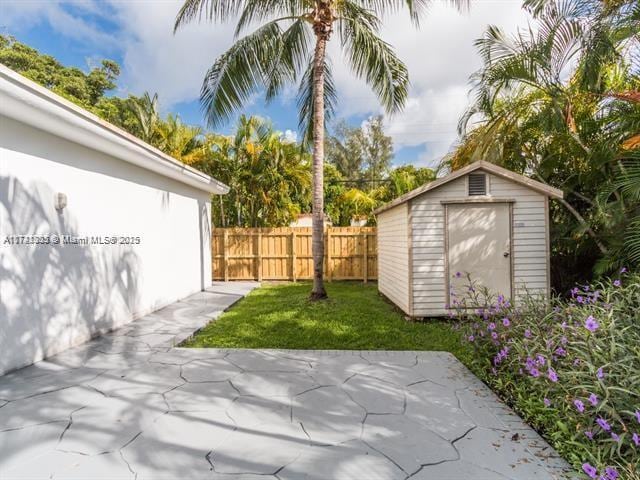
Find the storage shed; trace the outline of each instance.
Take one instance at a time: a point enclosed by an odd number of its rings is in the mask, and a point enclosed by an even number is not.
[[[550,291],[549,256],[549,227],[548,204],[549,198],[562,198],[562,191],[487,162],[479,161],[409,192],[376,210],[378,230],[379,291],[413,318],[446,315],[446,307],[451,301],[451,293],[461,290],[467,284],[466,273],[479,284],[488,288],[495,294],[503,294],[517,304],[524,293],[548,295]]]

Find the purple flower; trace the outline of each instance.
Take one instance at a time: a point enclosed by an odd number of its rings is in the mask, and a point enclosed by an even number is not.
[[[584,463],[582,466],[583,471],[591,478],[594,479],[597,477],[597,469],[588,463]]]
[[[576,297],[577,304],[578,303],[582,304],[584,303],[584,299],[582,295],[581,297],[580,295]]]
[[[561,347],[558,347],[555,351],[556,355],[564,357],[566,354],[567,353],[565,349]]]
[[[599,417],[596,419],[596,423],[605,431],[610,431],[611,428],[609,424],[606,420],[601,417]]]
[[[637,447],[640,446],[640,435],[637,434],[639,433],[633,433],[632,438],[632,440]]]
[[[615,442],[619,442],[620,438],[619,439],[619,435],[614,432],[611,432],[611,437]]]
[[[620,269],[620,273],[623,274],[627,272],[627,268],[625,267],[623,267]]]
[[[456,278],[460,278],[462,276],[461,272],[456,272],[455,275]]]
[[[488,326],[488,330],[491,331],[495,330],[496,326],[494,322],[490,322]]]
[[[563,321],[561,325],[561,327],[564,331],[567,327],[568,326],[566,321]]]
[[[503,318],[502,322],[505,327],[509,327],[510,326],[510,322],[509,318],[505,318],[507,317]]]
[[[498,336],[498,335],[494,330],[491,334],[492,339],[497,340]]]
[[[585,431],[584,433],[585,435],[588,439],[593,440],[593,433],[590,431]]]
[[[529,370],[530,375],[534,377],[535,378],[539,377],[540,373],[538,369],[534,367]]]
[[[538,354],[536,358],[537,358],[537,362],[540,366],[544,366],[546,363],[546,359],[543,355],[539,354]]]
[[[531,338],[532,335],[530,330],[528,329],[526,329],[524,333],[524,337],[527,338]]]
[[[585,409],[584,404],[581,400],[577,399],[573,402],[576,408],[579,413],[583,413]]]
[[[599,327],[599,323],[595,320],[593,316],[589,315],[585,321],[585,325],[584,323],[585,328],[591,332],[595,332]]]
[[[575,288],[571,289],[571,295],[574,296],[579,292],[579,289],[577,287],[573,287]]]
[[[548,379],[555,383],[556,382],[558,381],[558,377],[556,372],[553,369],[549,368],[548,371]]]
[[[605,475],[607,480],[617,480],[617,479],[619,475],[616,469],[612,467],[606,467],[605,470]]]
[[[543,401],[543,402],[546,407],[550,407],[551,405],[551,401],[547,398],[545,397]]]
[[[613,283],[614,286],[616,287],[620,287],[621,285],[621,281],[619,280],[615,280]]]
[[[469,335],[468,340],[470,342],[474,342],[475,338],[474,335]]]
[[[637,423],[640,423],[640,410],[636,410],[634,413],[634,415],[636,419]]]
[[[598,398],[596,394],[592,393],[591,393],[588,399],[592,406],[596,406],[598,403]]]
[[[568,340],[566,336],[562,336],[564,337],[561,337],[560,341],[562,345],[566,345],[568,342]]]
[[[602,367],[601,367],[597,369],[596,375],[598,379],[603,379],[605,376],[604,372]],[[640,415],[638,418],[638,422],[640,423]]]

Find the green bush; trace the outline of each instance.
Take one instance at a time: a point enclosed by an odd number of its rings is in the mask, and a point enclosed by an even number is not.
[[[550,303],[528,294],[516,308],[503,297],[493,298],[469,280],[468,292],[458,298],[454,294],[449,315],[463,317],[464,335],[476,353],[472,365],[478,374],[534,427],[544,435],[560,453],[588,478],[607,480],[640,479],[640,275],[627,273],[623,268],[618,278],[574,288],[569,299],[554,298]],[[469,305],[484,305],[480,309]]]

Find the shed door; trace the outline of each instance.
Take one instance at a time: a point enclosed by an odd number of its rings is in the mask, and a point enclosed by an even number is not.
[[[448,258],[449,274],[452,290],[459,295],[464,295],[467,291],[468,281],[465,277],[467,273],[471,275],[471,279],[480,285],[488,288],[494,294],[503,294],[507,299],[511,297],[510,205],[506,203],[488,203],[486,204],[452,204],[447,206],[448,240]],[[462,275],[458,279],[457,271]]]

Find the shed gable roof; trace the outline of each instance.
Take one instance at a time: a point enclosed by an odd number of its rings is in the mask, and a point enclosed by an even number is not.
[[[544,195],[554,198],[563,198],[563,192],[558,189],[534,180],[491,163],[482,160],[473,163],[444,177],[435,180],[419,187],[411,191],[376,209],[373,213],[378,214],[383,212],[408,201],[424,193],[428,192],[477,170],[482,170],[495,175],[525,186]]]

